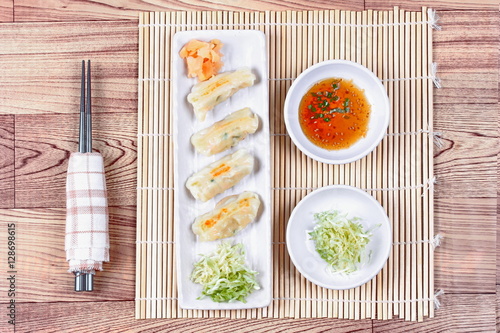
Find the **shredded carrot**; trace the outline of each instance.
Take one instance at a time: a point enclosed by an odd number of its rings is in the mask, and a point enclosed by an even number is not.
[[[231,167],[225,164],[221,164],[221,165],[211,171],[211,174],[213,177],[217,177],[225,173],[226,173],[231,170]]]
[[[218,73],[218,71],[222,68],[223,64],[221,60],[222,55],[220,51],[223,45],[218,39],[214,39],[209,42],[205,42],[193,39],[184,45],[179,54],[181,58],[186,59],[186,62],[188,70],[188,77],[198,77],[199,82],[207,80]]]

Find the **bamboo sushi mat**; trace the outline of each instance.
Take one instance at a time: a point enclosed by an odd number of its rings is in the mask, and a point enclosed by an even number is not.
[[[303,318],[324,317],[356,319],[389,319],[397,317],[415,321],[434,316],[434,257],[433,152],[433,86],[439,84],[432,61],[432,32],[436,25],[434,12],[425,8],[420,12],[409,12],[394,7],[394,11],[343,11],[339,10],[288,12],[191,12],[141,13],[139,22],[138,153],[137,253],[136,270],[136,318],[266,318]],[[273,218],[273,299],[269,307],[259,309],[206,311],[181,309],[177,302],[174,231],[174,209],[178,209],[173,200],[174,185],[171,98],[172,57],[177,56],[169,47],[176,31],[201,29],[260,29],[266,34],[269,62],[269,77]],[[381,143],[371,154],[356,162],[344,165],[326,165],[308,158],[295,147],[286,131],[282,112],[286,93],[294,78],[309,66],[326,59],[345,59],[360,63],[372,70],[382,81],[391,101],[392,115],[387,134]],[[301,199],[316,188],[333,184],[346,184],[365,189],[383,205],[392,223],[393,247],[387,264],[373,280],[355,289],[339,291],[325,289],[308,282],[293,266],[286,250],[285,233],[287,222],[292,210]]]

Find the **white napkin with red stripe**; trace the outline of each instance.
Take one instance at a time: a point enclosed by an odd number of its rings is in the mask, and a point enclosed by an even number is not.
[[[69,263],[69,271],[92,272],[102,269],[102,263],[109,261],[109,239],[108,224],[109,218],[105,176],[103,159],[100,153],[72,153],[69,160],[66,186],[67,202],[66,229],[65,244],[66,258]]]

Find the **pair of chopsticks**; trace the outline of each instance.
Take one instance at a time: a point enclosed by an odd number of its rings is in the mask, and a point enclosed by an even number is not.
[[[90,60],[88,60],[87,73],[87,81],[85,75],[85,61],[82,59],[81,93],[80,103],[79,140],[79,152],[82,153],[92,152],[92,128],[91,105],[91,71]],[[93,272],[75,272],[75,291],[93,291]]]
[[[91,101],[91,71],[90,60],[88,60],[87,73],[87,81],[85,86],[85,62],[86,61],[82,60],[82,68],[81,87],[80,110],[80,119],[79,142],[79,152],[81,153],[92,152],[92,136]]]

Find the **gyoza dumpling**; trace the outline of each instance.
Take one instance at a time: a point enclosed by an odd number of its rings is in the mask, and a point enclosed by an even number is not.
[[[204,202],[223,192],[236,184],[253,170],[254,160],[253,156],[249,154],[246,150],[240,149],[234,153],[226,156],[217,161],[210,164],[201,170],[189,177],[186,183],[186,186],[195,198]]]
[[[228,149],[245,139],[248,134],[255,133],[258,127],[259,121],[258,116],[253,113],[248,107],[234,112],[225,117],[224,119],[215,123],[210,127],[203,129],[196,133],[191,137],[191,141],[197,152],[208,156],[219,153]]]
[[[199,236],[199,241],[211,241],[224,238],[231,237],[244,228],[256,218],[260,205],[260,200],[257,194],[250,192],[244,192],[239,195],[234,195],[224,198],[217,204],[213,210],[196,218],[192,226],[192,231]]]
[[[247,68],[242,68],[232,72],[225,72],[214,76],[208,80],[200,82],[193,86],[191,92],[187,97],[188,101],[192,104],[196,117],[200,121],[204,121],[206,117],[207,112],[212,109],[218,104],[226,100],[239,90],[253,85],[256,78],[254,74]]]

